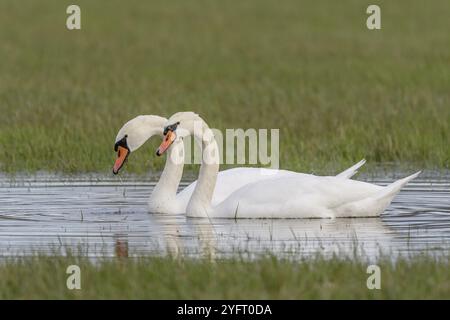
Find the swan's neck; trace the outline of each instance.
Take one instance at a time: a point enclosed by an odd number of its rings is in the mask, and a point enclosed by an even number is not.
[[[189,130],[193,134],[197,143],[201,143],[202,149],[202,161],[199,174],[199,177],[195,188],[187,207],[186,212],[188,216],[204,217],[208,217],[208,214],[211,210],[211,203],[216,183],[217,176],[219,169],[219,150],[216,141],[212,132],[203,120],[196,120],[193,130]]]
[[[160,178],[151,195],[149,201],[153,208],[161,205],[165,206],[169,203],[173,203],[175,200],[179,184],[181,180],[183,171],[184,161],[184,146],[182,141],[176,141],[168,151],[165,166]]]

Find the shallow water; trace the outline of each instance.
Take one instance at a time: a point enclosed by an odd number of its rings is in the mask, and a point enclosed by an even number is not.
[[[149,214],[146,208],[146,201],[154,185],[141,177],[129,177],[125,179],[98,176],[94,177],[79,176],[64,177],[41,174],[33,177],[0,178],[0,256],[28,255],[37,253],[52,254],[65,254],[69,249],[92,257],[105,256],[132,256],[168,254],[194,256],[230,256],[238,254],[251,257],[269,252],[279,256],[306,257],[319,253],[328,256],[334,254],[375,258],[381,253],[388,254],[394,257],[401,255],[411,256],[417,254],[447,255],[450,248],[450,173],[431,174],[426,172],[406,186],[380,218],[271,220],[189,219],[182,215],[173,216]],[[395,178],[367,177],[357,179],[387,185]]]

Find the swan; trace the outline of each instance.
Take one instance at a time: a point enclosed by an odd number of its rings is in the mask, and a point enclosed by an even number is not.
[[[148,208],[150,212],[155,213],[182,214],[186,212],[187,205],[196,186],[197,182],[194,182],[177,194],[177,192],[182,175],[184,162],[184,145],[181,139],[173,142],[168,154],[165,165],[159,180],[152,192],[148,201]],[[138,149],[148,140],[153,136],[157,135],[162,137],[167,120],[166,118],[154,115],[141,115],[132,119],[125,123],[116,136],[114,149],[117,153],[117,158],[113,167],[113,173],[117,175],[127,160],[130,154]],[[217,181],[212,199],[212,204],[217,205],[225,199],[234,191],[248,183],[276,176],[285,176],[297,173],[290,171],[259,168],[234,168],[218,172]],[[351,178],[366,161],[363,160],[336,176],[345,179]]]
[[[380,216],[396,195],[405,184],[419,175],[420,171],[384,187],[369,183],[336,177],[325,177],[298,173],[294,175],[280,176],[246,184],[233,192],[224,200],[216,205],[211,205],[219,165],[218,156],[218,146],[213,134],[204,120],[194,112],[179,112],[170,117],[165,128],[165,136],[157,151],[159,155],[169,149],[172,144],[185,137],[193,135],[197,143],[201,143],[204,151],[198,180],[186,209],[187,217],[220,218],[333,218],[342,217],[371,217]]]

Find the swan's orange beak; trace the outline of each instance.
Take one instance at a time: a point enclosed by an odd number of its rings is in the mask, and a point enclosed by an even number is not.
[[[176,138],[176,133],[170,130],[169,130],[164,137],[163,141],[159,147],[156,152],[156,155],[159,156],[163,154],[171,145],[175,140]]]
[[[120,170],[126,161],[128,157],[129,153],[129,151],[127,148],[120,146],[118,148],[117,154],[118,156],[116,160],[113,168],[113,172],[114,174],[118,174]]]

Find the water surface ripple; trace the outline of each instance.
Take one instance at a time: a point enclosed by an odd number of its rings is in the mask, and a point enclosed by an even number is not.
[[[103,256],[121,256],[173,254],[223,256],[242,255],[250,257],[269,252],[279,256],[305,257],[320,253],[326,255],[359,255],[374,259],[382,252],[393,256],[404,255],[409,256],[421,253],[444,255],[450,251],[450,175],[446,173],[438,176],[423,174],[404,188],[381,218],[325,219],[289,219],[261,220],[193,219],[180,215],[148,214],[145,203],[155,184],[140,178],[119,179],[108,177],[92,177],[78,176],[66,178],[44,175],[10,178],[0,175],[0,256],[28,255],[38,253],[51,254],[63,254],[69,250],[74,250],[92,257]],[[386,185],[394,179],[366,177],[358,179]]]

